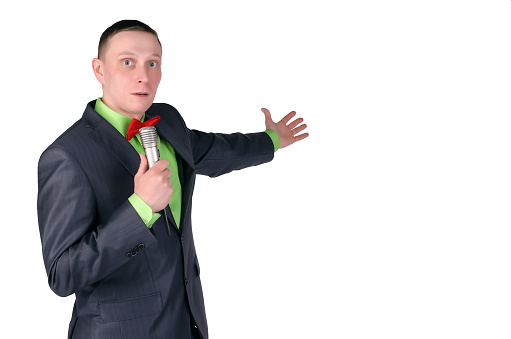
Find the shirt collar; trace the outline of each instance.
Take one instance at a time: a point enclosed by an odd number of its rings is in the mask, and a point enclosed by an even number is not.
[[[113,126],[117,130],[125,137],[126,137],[128,127],[131,122],[132,118],[126,116],[121,114],[114,111],[102,102],[101,98],[97,98],[94,110],[99,114]],[[145,112],[141,120],[143,122],[145,118]]]

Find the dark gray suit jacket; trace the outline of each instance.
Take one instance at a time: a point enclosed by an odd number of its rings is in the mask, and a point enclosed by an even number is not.
[[[184,339],[191,338],[191,327],[196,325],[203,338],[209,338],[200,279],[200,271],[193,240],[191,220],[192,196],[196,173],[213,177],[235,170],[268,162],[273,158],[273,144],[267,133],[241,134],[215,134],[189,130],[176,109],[166,104],[153,104],[146,113],[147,119],[159,114],[161,119],[157,126],[158,134],[170,143],[176,152],[182,189],[182,213],[181,226],[178,230],[169,208],[167,214],[173,226],[168,237],[163,216],[149,230],[145,225],[127,199],[134,191],[133,179],[140,162],[137,152],[121,134],[94,110],[94,101],[90,101],[80,119],[43,152],[39,162],[38,216],[44,261],[51,289],[60,296],[77,295],[69,330],[69,338],[171,338]]]

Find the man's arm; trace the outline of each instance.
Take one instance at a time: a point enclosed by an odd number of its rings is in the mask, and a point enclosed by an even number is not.
[[[189,130],[189,137],[191,142],[195,167],[198,173],[212,177],[218,176],[236,170],[261,164],[272,160],[275,149],[274,142],[268,133],[263,132],[259,133],[242,134],[238,133],[228,134],[206,133],[194,130]],[[297,113],[291,112],[285,116],[282,120],[277,123],[273,122],[269,111],[263,108],[262,110],[266,118],[265,122],[267,129],[272,129],[277,133],[279,142],[279,148],[284,148],[296,142],[304,139],[308,137],[308,133],[299,134],[308,126],[303,123],[302,117],[292,121],[291,120]]]
[[[102,279],[132,259],[126,254],[142,243],[147,246],[157,241],[144,224],[128,199],[115,211],[105,223],[98,225],[96,219],[96,203],[95,194],[81,166],[69,153],[60,148],[50,148],[42,154],[39,163],[39,175],[38,214],[43,256],[50,288],[59,296],[67,296]]]
[[[190,138],[192,146],[194,163],[195,168],[198,174],[214,177],[237,170],[271,161],[274,155],[274,145],[269,135],[265,132],[244,134],[238,133],[229,134],[207,133],[194,130],[190,130]]]

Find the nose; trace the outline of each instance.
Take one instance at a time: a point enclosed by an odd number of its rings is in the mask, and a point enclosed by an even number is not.
[[[140,67],[137,72],[136,75],[136,79],[138,83],[144,83],[148,82],[148,73],[145,67]]]

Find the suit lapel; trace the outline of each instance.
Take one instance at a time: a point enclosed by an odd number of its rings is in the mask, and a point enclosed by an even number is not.
[[[168,141],[170,145],[174,148],[175,152],[178,153],[185,162],[190,165],[193,165],[193,161],[191,157],[191,154],[186,143],[187,140],[184,138],[182,130],[177,130],[175,126],[171,125],[166,119],[161,119],[156,126],[157,131],[159,136]],[[148,115],[148,119],[153,117]]]
[[[137,152],[125,138],[107,121],[96,112],[93,108],[94,100],[87,107],[82,118],[86,124],[87,127],[91,128],[89,136],[105,148],[114,157],[134,176],[138,170],[140,162],[140,158]]]

